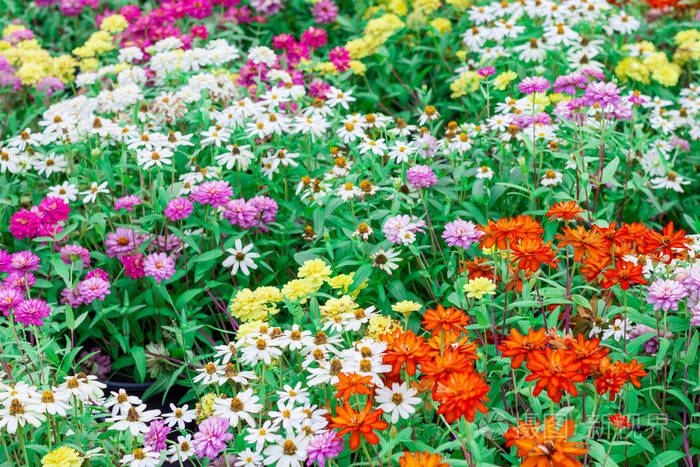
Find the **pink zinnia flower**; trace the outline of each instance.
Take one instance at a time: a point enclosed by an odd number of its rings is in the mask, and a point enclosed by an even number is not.
[[[107,255],[110,257],[116,257],[121,255],[130,254],[136,250],[139,245],[145,241],[145,235],[139,234],[135,231],[128,228],[118,227],[114,233],[108,233],[105,242],[107,249]]]
[[[228,219],[230,224],[239,226],[245,229],[250,229],[256,225],[260,216],[260,212],[254,205],[247,202],[242,198],[231,200],[225,205],[225,209],[223,213],[223,218]]]
[[[141,253],[137,253],[133,255],[124,255],[119,258],[121,261],[125,269],[125,275],[132,279],[137,279],[142,277],[146,274],[143,267],[144,259],[144,255]]]
[[[85,248],[79,245],[71,244],[70,245],[66,245],[60,248],[59,253],[61,259],[64,263],[69,265],[78,260],[81,260],[83,268],[89,267],[90,261],[90,252]]]
[[[175,266],[174,261],[171,257],[164,253],[154,253],[147,256],[144,261],[144,276],[151,277],[159,284],[163,279],[168,280],[175,274]]]
[[[348,70],[350,67],[349,63],[350,59],[349,52],[343,47],[334,47],[329,53],[329,59],[335,66],[338,71],[341,72]]]
[[[36,283],[36,279],[34,275],[30,272],[12,272],[4,278],[3,286],[8,287],[15,288],[20,290],[25,291],[30,288]]]
[[[610,82],[606,83],[602,82],[594,82],[589,84],[583,96],[590,105],[597,104],[602,107],[609,105],[614,105],[618,103],[620,99],[620,90],[614,83]]]
[[[309,47],[313,49],[317,49],[321,47],[327,43],[327,34],[325,30],[318,28],[310,27],[302,33],[300,42],[304,45]]]
[[[306,463],[308,467],[317,461],[320,467],[324,467],[326,460],[335,458],[344,450],[342,437],[338,436],[333,430],[317,435],[312,438],[307,446],[307,459]]]
[[[388,241],[392,243],[407,245],[413,243],[417,232],[424,232],[425,222],[413,216],[405,215],[399,215],[387,219],[382,229]]]
[[[14,313],[15,320],[27,327],[31,325],[42,326],[43,324],[43,318],[50,316],[50,309],[47,303],[40,299],[28,299],[20,303],[15,310]]]
[[[519,88],[520,92],[530,95],[538,92],[542,92],[549,89],[550,85],[549,81],[545,78],[540,76],[535,76],[533,77],[528,77],[519,83]]]
[[[0,272],[10,272],[11,270],[11,256],[7,250],[0,249]]]
[[[10,223],[9,230],[16,239],[31,238],[36,237],[41,226],[41,220],[37,214],[26,209],[22,208],[10,218]]]
[[[2,287],[0,290],[0,309],[3,313],[4,316],[8,316],[11,310],[17,307],[24,299],[24,294],[21,290],[11,287]]]
[[[214,180],[205,182],[194,188],[190,194],[190,200],[202,204],[208,204],[216,208],[225,205],[233,192],[228,182],[219,180]]]
[[[228,430],[230,426],[228,419],[217,417],[210,417],[199,424],[199,431],[194,435],[193,444],[196,454],[201,457],[206,457],[210,459],[216,458],[222,450],[226,448],[226,442],[231,440],[233,436]]]
[[[153,451],[158,452],[166,449],[167,436],[172,429],[162,420],[153,420],[149,426],[149,431],[144,436],[144,442],[145,446],[151,448]]]
[[[321,0],[311,6],[313,7],[311,9],[314,20],[317,24],[331,24],[335,22],[337,18],[339,10],[336,4],[331,0]]]
[[[415,165],[408,170],[406,175],[408,183],[411,184],[414,189],[428,188],[437,184],[438,180],[436,175],[430,167],[423,165]]]
[[[111,287],[109,282],[99,277],[95,276],[84,280],[80,282],[77,287],[78,290],[82,296],[85,304],[91,304],[95,299],[103,301],[107,295],[111,293]]]
[[[450,247],[455,246],[467,249],[476,242],[479,241],[483,234],[480,230],[478,230],[473,222],[460,219],[456,219],[453,221],[446,224],[442,237]]]
[[[187,218],[191,214],[193,210],[193,204],[189,199],[185,198],[176,198],[169,201],[164,211],[164,215],[173,221]]]
[[[553,91],[557,93],[563,93],[573,95],[577,93],[578,89],[585,89],[586,85],[588,81],[587,77],[580,73],[575,72],[569,74],[560,76],[556,78],[553,84]]]
[[[84,303],[84,298],[80,291],[78,287],[72,288],[66,288],[61,291],[61,297],[60,301],[62,304],[66,304],[72,307],[72,308],[76,308]]]
[[[139,196],[135,195],[129,195],[116,199],[114,203],[114,210],[124,209],[128,211],[132,211],[134,207],[143,203],[143,200]]]
[[[11,254],[11,261],[10,265],[13,271],[20,272],[25,272],[39,269],[40,258],[29,250],[25,250]]]

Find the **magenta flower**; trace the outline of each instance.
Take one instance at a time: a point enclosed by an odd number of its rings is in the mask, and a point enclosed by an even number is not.
[[[164,211],[164,215],[173,221],[187,218],[191,214],[193,210],[193,204],[189,199],[185,198],[175,198],[168,202]]]
[[[338,437],[337,433],[333,431],[328,431],[328,432],[317,435],[312,438],[307,446],[307,459],[306,463],[308,467],[317,461],[320,467],[324,467],[326,460],[335,458],[344,450],[342,437]]]
[[[337,18],[339,10],[336,4],[331,0],[321,0],[312,5],[311,10],[314,20],[317,24],[331,24],[335,22]]]
[[[144,445],[156,452],[166,449],[167,436],[172,429],[162,420],[153,420],[149,426],[149,431],[144,436]]]
[[[60,301],[62,304],[66,304],[72,307],[72,308],[76,308],[84,303],[84,298],[80,291],[78,287],[72,289],[66,288],[61,291],[61,297]]]
[[[26,328],[31,325],[42,326],[43,324],[43,318],[50,316],[50,309],[48,305],[44,300],[38,299],[29,299],[23,301],[15,308],[14,315],[16,321],[23,324]]]
[[[143,265],[144,263],[144,255],[141,253],[137,253],[133,255],[124,255],[119,258],[121,261],[125,269],[125,275],[132,279],[137,279],[143,277],[145,273]]]
[[[256,196],[248,201],[249,205],[258,211],[257,217],[259,220],[258,227],[261,231],[266,232],[270,230],[265,226],[274,223],[279,207],[275,200],[266,196]]]
[[[349,52],[343,47],[334,47],[329,53],[329,59],[335,66],[338,71],[341,72],[348,70],[350,67],[349,63],[350,59]]]
[[[30,272],[12,272],[7,276],[5,278],[2,286],[15,288],[20,290],[25,291],[30,288],[36,283],[36,279],[34,275]]]
[[[467,249],[476,242],[483,236],[483,232],[477,229],[475,224],[470,221],[465,221],[459,218],[446,224],[442,237],[450,247],[455,246]]]
[[[85,278],[88,279],[95,277],[97,277],[105,281],[109,281],[109,277],[108,273],[103,270],[99,268],[95,268],[87,273]]]
[[[41,226],[41,220],[37,214],[26,209],[23,208],[14,214],[10,219],[10,223],[9,230],[16,239],[31,238],[36,237]]]
[[[580,73],[576,72],[557,77],[552,86],[555,93],[563,93],[573,95],[577,93],[578,89],[585,89],[588,82],[587,77]]]
[[[233,193],[233,192],[228,182],[219,180],[214,180],[205,182],[194,188],[190,194],[190,200],[202,204],[208,204],[216,208],[225,205],[229,198]]]
[[[231,200],[225,205],[225,209],[222,215],[224,219],[228,219],[230,224],[239,226],[245,229],[250,229],[256,225],[260,216],[260,212],[255,205],[245,201],[242,197],[238,199]]]
[[[485,78],[491,76],[496,73],[495,67],[489,66],[485,67],[479,68],[476,73]]]
[[[164,252],[170,255],[175,261],[179,258],[184,247],[183,242],[176,234],[169,234],[156,236],[150,246],[160,252]]]
[[[233,436],[228,430],[230,426],[228,419],[217,417],[210,417],[199,424],[198,431],[194,436],[193,440],[193,444],[196,454],[201,457],[206,457],[210,459],[216,458],[220,452],[226,448],[226,442],[231,440]]]
[[[6,250],[0,249],[0,272],[10,272],[11,270],[11,254]]]
[[[31,271],[39,269],[40,258],[29,250],[25,250],[19,252],[13,253],[11,256],[10,266],[14,272],[24,272]]]
[[[541,93],[550,88],[550,82],[546,78],[539,76],[532,77],[528,77],[522,80],[518,85],[520,92],[529,95],[539,92]]]
[[[139,196],[135,195],[129,195],[116,199],[114,203],[114,210],[124,209],[128,211],[132,211],[134,207],[143,203],[143,200]]]
[[[82,261],[83,268],[89,267],[90,261],[90,252],[85,248],[79,245],[72,244],[70,245],[66,245],[60,248],[59,253],[61,259],[64,263],[69,265],[78,260]]]
[[[321,47],[327,43],[327,32],[321,28],[310,27],[303,32],[301,36],[300,41],[303,46],[309,47],[313,49],[317,49]],[[317,3],[315,6],[319,5]]]
[[[164,253],[152,253],[145,258],[143,266],[144,270],[144,276],[151,277],[158,283],[165,279],[166,280],[170,279],[175,274],[175,266],[174,261],[171,257]]]
[[[54,93],[62,91],[65,87],[64,83],[58,78],[52,76],[41,79],[36,85],[36,90],[39,92],[44,92],[46,96],[51,97]]]
[[[646,302],[654,305],[654,312],[663,309],[666,313],[669,309],[678,310],[678,301],[687,296],[688,292],[680,282],[673,280],[668,280],[658,279],[651,284],[648,289],[649,295]]]
[[[39,211],[41,214],[41,219],[43,223],[54,224],[67,219],[71,210],[67,202],[60,198],[50,197],[41,201],[38,207]]]
[[[78,291],[82,297],[85,304],[89,304],[96,300],[103,301],[107,295],[111,293],[111,286],[109,282],[97,276],[95,276],[79,282],[77,286]]]
[[[437,184],[438,180],[436,175],[431,168],[425,165],[416,165],[407,170],[406,178],[409,184],[415,189],[428,188]]]
[[[4,316],[8,316],[11,310],[17,307],[24,299],[24,294],[21,290],[11,287],[2,287],[0,290],[0,309],[3,313]]]

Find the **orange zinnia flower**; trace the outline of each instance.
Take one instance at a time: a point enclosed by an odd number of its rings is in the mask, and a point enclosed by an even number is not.
[[[490,388],[478,374],[473,371],[452,373],[446,378],[441,381],[438,381],[436,390],[433,395],[434,399],[439,402],[438,413],[443,414],[448,423],[452,423],[460,417],[465,417],[467,421],[473,422],[476,415],[476,410],[486,414],[487,409],[483,402],[489,402],[487,395]]]
[[[460,275],[466,271],[468,274],[468,279],[470,280],[481,277],[493,279],[494,275],[493,266],[487,263],[489,259],[478,256],[471,260],[463,260],[459,269]]]
[[[627,416],[623,416],[620,412],[616,414],[609,415],[609,420],[615,429],[620,430],[627,428],[632,426]]]
[[[549,339],[545,334],[546,330],[543,328],[537,331],[531,328],[527,336],[522,336],[517,329],[511,328],[509,337],[499,345],[499,349],[504,357],[511,357],[511,368],[516,369],[520,367],[526,358],[529,360],[532,354],[536,352],[541,352],[546,345]]]
[[[507,431],[503,435],[506,440],[506,447],[512,447],[518,439],[527,439],[537,437],[541,437],[541,433],[537,431],[539,429],[540,425],[539,421],[535,420],[534,423],[518,420],[518,426],[511,425]],[[523,457],[527,454],[523,450],[522,453],[518,447],[518,456]]]
[[[449,375],[455,372],[465,372],[473,370],[473,360],[465,354],[453,349],[449,348],[444,351],[443,355],[436,354],[434,359],[425,361],[421,366],[421,371],[423,375],[421,378],[421,384],[425,391],[431,388],[434,393],[437,389],[437,383],[442,380],[446,379]]]
[[[609,352],[609,348],[599,346],[600,341],[597,337],[589,341],[585,339],[583,335],[579,334],[576,340],[572,339],[567,339],[567,348],[575,354],[577,359],[582,364],[581,371],[585,376],[591,373],[591,368],[599,366],[602,360]]]
[[[585,381],[584,377],[579,371],[581,365],[575,354],[565,349],[560,349],[554,350],[550,348],[546,348],[544,353],[533,353],[526,366],[532,373],[526,377],[526,381],[532,381],[537,380],[533,393],[536,397],[546,388],[548,396],[556,403],[561,402],[562,395],[562,391],[570,392],[573,396],[579,395],[576,386],[572,383]]]
[[[336,393],[336,397],[340,398],[342,395],[342,399],[347,402],[352,394],[360,395],[363,394],[372,396],[372,390],[371,388],[373,385],[371,376],[362,376],[356,373],[341,373],[338,374],[339,381],[334,386]]]
[[[514,262],[518,262],[518,269],[522,271],[526,269],[534,273],[539,269],[541,263],[544,263],[554,268],[556,268],[560,260],[556,256],[556,252],[551,249],[551,241],[544,245],[542,238],[538,237],[535,239],[524,239],[519,243],[511,245]]]
[[[609,400],[613,401],[617,393],[619,393],[622,387],[627,381],[627,377],[619,362],[611,363],[610,358],[606,357],[602,360],[598,370],[598,375],[595,380],[596,390],[601,396],[608,392],[609,392]]]
[[[438,304],[435,310],[427,309],[423,316],[424,319],[421,323],[426,330],[440,330],[443,332],[457,332],[462,333],[466,332],[465,326],[469,324],[469,317],[461,310],[454,307],[446,308]]]
[[[630,224],[624,223],[627,232],[626,237],[626,241],[634,245],[638,253],[642,253],[644,249],[646,233],[649,229],[645,224],[639,223],[632,223]]]
[[[624,373],[626,378],[631,382],[633,386],[639,388],[641,384],[638,379],[638,378],[646,376],[648,373],[643,369],[643,365],[640,363],[638,363],[636,359],[632,359],[629,363],[619,362],[621,369]]]
[[[570,221],[574,220],[583,221],[583,219],[579,214],[585,211],[574,201],[564,201],[566,202],[556,203],[551,206],[546,214],[546,216],[555,218],[561,220]]]
[[[602,271],[611,264],[611,258],[608,256],[602,256],[598,257],[591,257],[583,259],[582,264],[578,271],[590,282],[597,281]]]
[[[674,226],[673,222],[669,222],[663,229],[661,233],[650,230],[645,233],[645,253],[649,253],[658,249],[663,254],[674,257],[674,250],[688,250],[689,248],[686,244],[691,242],[685,235],[685,231],[682,229],[674,233]]]
[[[586,454],[588,450],[583,443],[567,441],[575,434],[575,422],[567,419],[557,431],[557,422],[555,416],[550,416],[543,422],[543,432],[535,432],[531,437],[520,437],[513,442],[518,449],[518,456],[525,458],[520,466],[531,467],[575,467],[582,465],[576,457]]]
[[[380,441],[374,430],[383,430],[388,427],[388,423],[380,419],[383,413],[382,409],[372,410],[373,406],[372,402],[368,401],[363,409],[357,413],[346,401],[346,406],[338,406],[336,409],[337,416],[331,418],[331,422],[328,428],[339,428],[338,436],[342,436],[348,433],[351,433],[349,444],[351,450],[356,450],[360,443],[360,435],[370,444],[375,445]]]
[[[560,248],[567,245],[571,245],[574,250],[574,261],[578,262],[582,261],[584,254],[590,257],[597,257],[603,255],[603,251],[601,247],[600,237],[597,233],[587,230],[581,226],[577,226],[573,229],[566,225],[562,230],[564,234],[556,235],[554,239],[562,240],[558,245]]]
[[[596,225],[593,225],[593,229],[600,235],[602,249],[607,252],[611,251],[612,245],[615,245],[615,254],[618,255],[617,251],[626,241],[628,233],[626,227],[617,228],[617,222],[611,222],[608,227],[600,227]]]
[[[403,456],[399,458],[399,467],[449,467],[449,463],[442,463],[443,457],[439,454],[427,452],[416,452],[412,453],[408,451],[405,451]]]
[[[643,268],[641,264],[634,265],[633,263],[623,261],[619,261],[614,268],[607,269],[602,272],[605,279],[602,283],[602,287],[607,289],[619,283],[622,289],[625,290],[629,289],[631,283],[646,284],[649,282],[643,277]]]
[[[384,363],[392,366],[391,375],[398,375],[405,363],[407,375],[411,376],[415,375],[418,365],[427,358],[430,347],[425,343],[425,339],[409,330],[404,332],[399,329],[395,329],[392,334],[384,334],[379,338],[387,343],[387,349],[383,358]]]
[[[538,222],[529,216],[524,216],[520,215],[516,218],[502,218],[496,221],[489,220],[487,226],[478,226],[484,233],[480,244],[480,248],[490,248],[496,245],[498,249],[503,250],[507,248],[508,244],[512,244],[521,239],[528,238],[534,238],[542,234],[544,230]]]

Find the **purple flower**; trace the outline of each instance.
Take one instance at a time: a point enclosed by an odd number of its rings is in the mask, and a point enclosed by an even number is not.
[[[232,439],[233,435],[227,432],[230,426],[228,419],[217,417],[210,417],[199,424],[198,431],[194,436],[193,440],[193,444],[196,454],[201,457],[206,457],[213,460],[222,450],[226,448],[226,442]]]
[[[39,269],[40,258],[29,250],[25,250],[11,254],[11,258],[10,266],[14,272],[24,272],[31,271]]]
[[[36,84],[36,88],[38,92],[44,91],[47,97],[51,97],[55,92],[59,92],[63,90],[65,86],[61,80],[55,77],[50,76],[44,78]]]
[[[28,299],[20,303],[15,310],[14,315],[17,322],[22,323],[26,328],[30,325],[43,326],[43,318],[50,316],[50,309],[47,303],[40,299]]]
[[[407,170],[407,180],[409,184],[411,184],[414,189],[428,188],[437,184],[438,180],[436,175],[430,167],[423,165],[416,165]]]
[[[145,276],[154,278],[157,283],[160,283],[163,279],[168,280],[175,274],[175,266],[174,261],[171,257],[164,253],[154,253],[147,256],[144,261],[143,267]]]
[[[607,83],[603,82],[593,82],[588,85],[583,96],[590,105],[597,104],[601,107],[605,107],[608,105],[615,105],[620,99],[620,90],[614,83],[610,82]]]
[[[103,354],[101,349],[98,347],[93,347],[88,350],[84,350],[80,352],[77,359],[80,363],[81,370],[88,374],[96,375],[99,379],[106,380],[112,371],[111,364],[111,358],[107,355]]]
[[[250,3],[251,5],[259,14],[267,16],[274,15],[283,8],[284,2],[283,0],[251,0]]]
[[[114,210],[125,209],[128,211],[132,211],[134,207],[143,203],[143,200],[139,196],[135,195],[128,195],[117,199],[114,203]]]
[[[552,86],[555,93],[563,93],[572,95],[576,94],[578,89],[585,89],[588,82],[587,77],[580,73],[576,72],[570,74],[557,77]]]
[[[344,450],[342,437],[338,437],[337,433],[333,431],[328,431],[328,432],[317,435],[312,438],[307,446],[307,459],[306,463],[308,467],[317,461],[320,467],[324,467],[326,460],[335,458]]]
[[[105,242],[107,249],[107,253],[110,258],[133,253],[139,245],[145,241],[146,235],[140,234],[129,228],[118,227],[114,233],[108,233]]]
[[[422,158],[429,158],[435,155],[436,149],[437,151],[438,142],[436,138],[427,132],[423,132],[420,137],[416,140],[417,152]]]
[[[696,294],[700,292],[700,263],[696,263],[691,267],[687,268],[682,271],[682,276],[683,276],[681,280],[683,284],[690,293]]]
[[[242,197],[238,199],[231,200],[225,205],[225,209],[223,213],[223,218],[228,219],[230,224],[239,226],[245,229],[250,229],[256,225],[260,216],[260,211],[251,203],[246,202]]]
[[[60,248],[59,253],[61,259],[64,263],[69,265],[78,260],[82,261],[83,268],[89,267],[90,261],[90,252],[85,248],[79,245],[72,244],[70,245],[66,245]]]
[[[171,429],[163,420],[153,420],[149,426],[149,431],[144,436],[144,445],[156,452],[166,449],[167,436]]]
[[[0,289],[0,309],[3,313],[4,316],[8,316],[11,310],[17,307],[24,299],[24,295],[22,291],[18,289],[11,287],[4,287]]]
[[[103,270],[99,268],[95,268],[87,273],[85,278],[88,279],[95,277],[101,278],[101,279],[105,281],[109,281],[109,277],[108,273]]]
[[[653,333],[655,336],[648,340],[643,344],[645,352],[649,354],[657,354],[659,347],[659,337],[664,337],[664,334],[661,330],[657,330],[648,326],[642,324],[638,324],[630,331],[629,340],[632,340],[644,334]],[[670,339],[674,337],[673,333],[669,332],[665,332],[665,337]]]
[[[84,303],[84,296],[80,292],[79,287],[73,288],[66,288],[61,291],[61,297],[60,301],[62,304],[66,304],[73,308],[76,308]]]
[[[274,199],[266,196],[258,196],[249,200],[248,204],[257,210],[259,214],[256,216],[259,220],[257,226],[260,231],[266,232],[270,230],[265,226],[275,222],[276,214],[279,208]]]
[[[205,182],[194,188],[190,194],[190,200],[202,204],[208,204],[216,208],[225,205],[233,192],[228,182],[217,180]]]
[[[653,304],[655,312],[662,308],[666,313],[669,309],[678,310],[678,301],[688,295],[688,292],[682,284],[675,280],[668,280],[658,279],[651,284],[648,289],[649,295],[647,299],[647,303]]]
[[[483,235],[483,232],[477,229],[475,224],[470,221],[465,221],[458,218],[451,222],[446,224],[442,237],[450,247],[455,246],[467,249],[474,243],[480,240]]]
[[[77,288],[85,304],[90,304],[96,299],[103,301],[107,295],[111,293],[111,286],[109,282],[99,277],[95,276],[79,282]]]
[[[179,258],[184,247],[183,242],[176,234],[169,234],[165,235],[157,235],[151,245],[152,248],[154,248],[158,251],[168,253],[175,261]]]
[[[334,23],[338,15],[338,8],[335,3],[331,0],[320,0],[312,6],[311,10],[314,20],[318,24],[330,24]]]
[[[176,198],[169,201],[164,211],[164,215],[173,221],[187,218],[191,214],[193,210],[193,204],[189,199],[185,198]]]
[[[539,76],[532,77],[528,77],[524,79],[518,85],[520,92],[530,95],[538,92],[542,92],[550,88],[550,82],[546,78]]]
[[[31,272],[24,272],[26,273],[12,271],[7,277],[6,276],[3,284],[5,287],[9,287],[16,288],[20,290],[24,291],[32,287],[36,283],[36,279]]]

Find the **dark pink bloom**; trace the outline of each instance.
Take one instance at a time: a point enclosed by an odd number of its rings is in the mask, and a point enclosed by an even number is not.
[[[156,452],[166,449],[167,436],[172,429],[162,420],[155,420],[150,423],[148,432],[144,436],[144,442],[145,446]]]
[[[208,204],[215,208],[217,207],[224,206],[228,201],[233,192],[228,182],[219,180],[214,180],[205,182],[194,188],[190,194],[190,200],[202,204]]]
[[[103,270],[99,268],[95,268],[87,273],[86,275],[86,279],[90,279],[91,278],[96,277],[100,278],[105,281],[109,281],[109,277],[108,273]]]
[[[83,298],[85,304],[90,304],[96,299],[101,301],[105,299],[106,295],[111,294],[111,286],[109,282],[97,276],[96,276],[80,281],[77,287],[80,294]]]
[[[17,307],[24,299],[24,294],[21,290],[11,287],[2,287],[0,290],[0,309],[3,313],[4,316],[9,316],[11,310]]]
[[[586,86],[589,80],[586,76],[577,72],[557,77],[553,84],[553,91],[556,93],[563,93],[573,95],[577,93],[578,89],[585,89]]]
[[[239,226],[245,229],[249,229],[253,227],[257,224],[260,212],[255,206],[247,202],[242,198],[231,200],[225,205],[225,209],[223,213],[223,218],[228,219],[230,224]]]
[[[11,261],[10,265],[13,271],[18,272],[24,272],[38,270],[39,268],[40,258],[29,250],[25,250],[11,254]]]
[[[14,315],[15,320],[27,327],[31,325],[42,326],[43,324],[43,318],[48,317],[51,311],[47,303],[40,299],[29,299],[23,301],[15,308]]]
[[[43,223],[54,224],[68,219],[69,214],[71,211],[67,202],[60,198],[49,197],[41,201],[38,207],[39,212],[41,213],[41,219]]]
[[[79,245],[72,244],[63,246],[59,251],[60,259],[66,264],[71,264],[76,261],[80,259],[84,268],[88,267],[90,263],[90,252],[85,248]]]
[[[307,458],[306,462],[307,466],[312,466],[314,462],[318,462],[319,467],[324,467],[326,460],[336,458],[344,449],[344,445],[342,437],[338,437],[337,433],[332,430],[312,437],[307,447]]]
[[[176,198],[169,201],[164,211],[164,215],[173,221],[187,218],[191,214],[193,210],[193,204],[189,199],[185,198]]]
[[[533,77],[528,77],[524,79],[519,84],[519,89],[522,93],[530,95],[538,92],[542,92],[550,88],[550,82],[546,78],[539,76],[535,76]]]
[[[14,214],[10,219],[10,225],[9,230],[16,239],[33,238],[37,236],[41,225],[41,221],[38,215],[35,213],[23,208]]]
[[[193,37],[197,37],[206,40],[209,36],[208,30],[207,30],[206,26],[202,25],[197,25],[190,28],[190,35]]]
[[[36,283],[36,279],[32,272],[27,272],[23,273],[19,272],[12,272],[7,276],[5,278],[3,284],[4,287],[8,287],[15,288],[20,290],[25,291],[30,288]]]
[[[143,203],[143,200],[139,196],[135,195],[129,195],[116,199],[114,203],[114,210],[124,209],[128,211],[132,211],[134,207]]]
[[[495,67],[482,67],[477,70],[478,74],[483,77],[487,77],[491,76],[496,73]]]
[[[171,257],[164,253],[152,253],[145,258],[143,266],[145,276],[154,278],[153,279],[158,283],[165,279],[166,280],[170,279],[175,273],[175,266],[174,261]]]
[[[141,253],[137,253],[133,255],[124,255],[119,258],[121,261],[125,269],[125,275],[132,279],[137,279],[142,277],[146,274],[143,267],[144,259],[144,255]]]
[[[310,27],[302,33],[300,42],[305,45],[313,49],[317,49],[321,47],[327,43],[327,33],[325,30],[318,28]]]
[[[329,53],[329,59],[335,66],[338,71],[342,72],[349,69],[350,67],[349,63],[350,59],[348,51],[343,47],[334,47]]]

